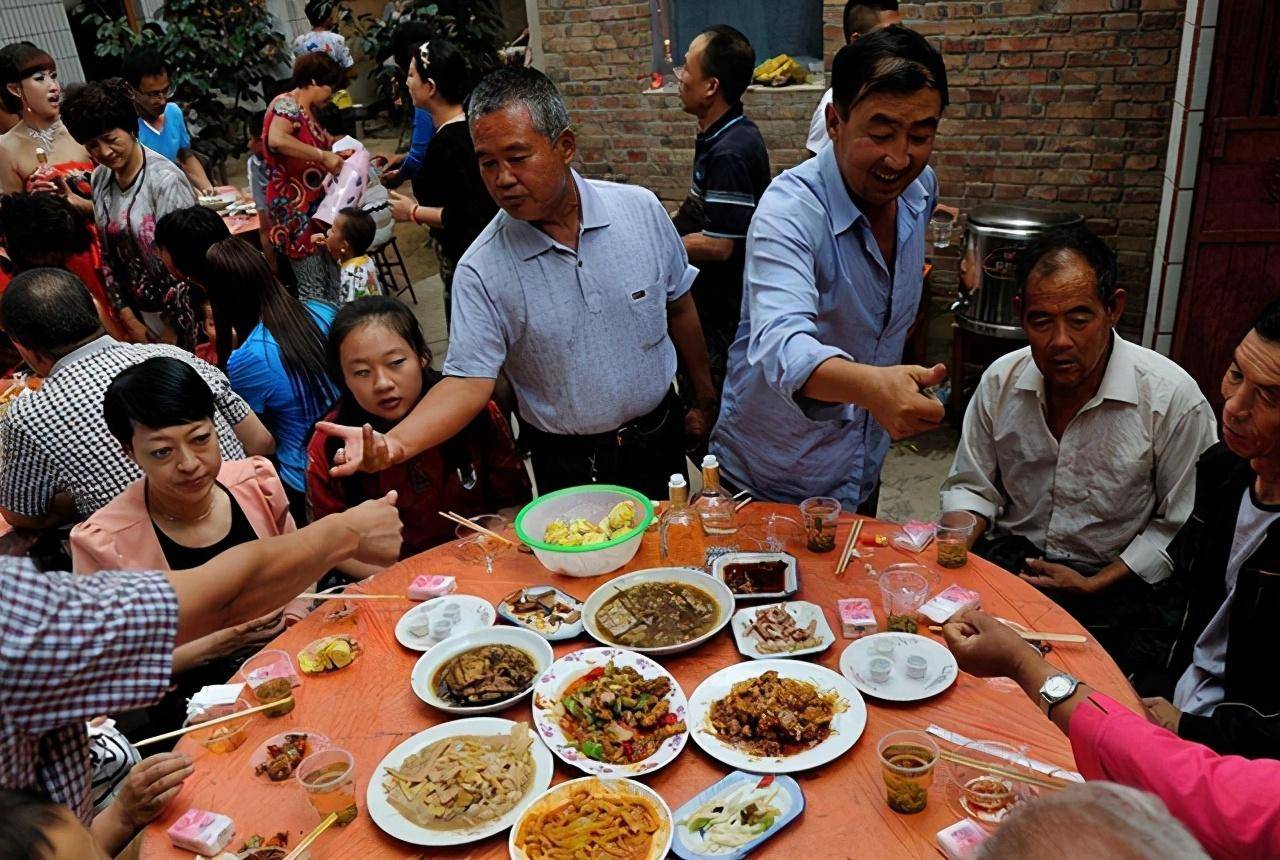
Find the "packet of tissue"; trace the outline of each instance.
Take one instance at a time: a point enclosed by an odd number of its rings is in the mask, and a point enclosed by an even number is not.
[[[893,536],[893,544],[901,549],[911,552],[917,553],[926,548],[935,536],[936,528],[935,523],[913,520],[902,525],[899,532]]]

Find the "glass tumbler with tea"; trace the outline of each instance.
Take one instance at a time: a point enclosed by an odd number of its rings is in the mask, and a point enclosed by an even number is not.
[[[882,595],[887,631],[913,633],[917,632],[916,613],[928,597],[931,585],[925,567],[910,563],[890,565],[879,574],[878,581]]]
[[[828,497],[813,497],[804,500],[799,506],[805,530],[808,550],[817,553],[824,553],[834,551],[836,542],[836,532],[841,511],[841,504],[837,499]]]
[[[929,789],[933,780],[934,770],[939,757],[939,747],[925,732],[910,730],[901,730],[888,733],[880,739],[877,748],[886,789],[886,802],[891,810],[904,814],[913,814],[923,811],[927,805]]]
[[[239,674],[249,686],[258,704],[266,704],[279,701],[278,705],[263,712],[268,717],[284,716],[294,710],[293,687],[298,678],[289,654],[283,650],[267,649],[251,657],[242,664]]]
[[[354,763],[354,758],[350,752],[335,747],[309,756],[298,765],[296,777],[312,806],[322,819],[331,814],[337,814],[336,825],[343,826],[354,820],[358,815]]]
[[[943,512],[937,520],[935,538],[937,550],[937,561],[940,566],[946,568],[958,568],[967,564],[969,543],[977,524],[977,517],[969,511],[956,510]]]

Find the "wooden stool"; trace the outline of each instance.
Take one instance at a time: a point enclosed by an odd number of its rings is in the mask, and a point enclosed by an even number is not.
[[[375,249],[369,250],[369,255],[373,258],[380,280],[389,294],[399,298],[407,289],[413,303],[417,304],[416,295],[408,272],[398,248],[396,237],[394,235],[387,242]]]

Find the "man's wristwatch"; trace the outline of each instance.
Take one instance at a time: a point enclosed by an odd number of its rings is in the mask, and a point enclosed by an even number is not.
[[[1052,709],[1058,704],[1072,696],[1079,686],[1080,682],[1070,675],[1059,673],[1048,677],[1041,687],[1039,692],[1041,704],[1047,716],[1051,716]]]

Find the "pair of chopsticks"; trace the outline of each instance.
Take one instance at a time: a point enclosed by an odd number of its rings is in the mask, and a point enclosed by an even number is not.
[[[222,723],[233,721],[273,708],[278,707],[292,700],[292,695],[261,705],[195,724],[179,729],[144,739],[134,744],[135,747],[141,747],[171,738],[181,736],[191,732],[203,730]]]
[[[439,512],[441,516],[459,525],[499,540],[509,545],[514,546],[514,542],[506,537],[484,527],[451,511],[447,512]]]
[[[337,813],[330,813],[322,822],[301,841],[295,847],[283,860],[296,860],[302,853],[307,848],[329,827],[337,821]]]
[[[860,518],[854,522],[838,561],[835,571],[836,575],[842,575],[850,561],[859,536],[864,524],[865,520]]]
[[[1088,642],[1088,637],[1079,634],[1059,633],[1020,630],[1011,627],[1023,640],[1036,641],[1083,644]],[[936,625],[930,625],[929,630],[935,633],[942,633],[943,627]]]
[[[300,598],[318,600],[409,600],[405,595],[385,594],[343,593],[319,593],[307,592],[299,595]]]
[[[1065,787],[1070,783],[1053,777],[1028,775],[1009,768],[975,759],[947,750],[941,750],[939,755],[942,759],[950,762],[967,766],[977,770],[1050,790],[1057,790]]]

